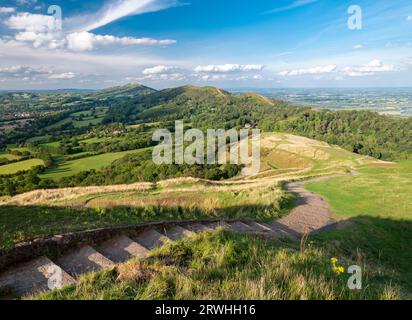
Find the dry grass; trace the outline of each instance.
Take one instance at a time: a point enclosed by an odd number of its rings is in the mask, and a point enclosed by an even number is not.
[[[19,195],[16,196],[2,202],[0,205],[27,205],[51,203],[59,201],[69,201],[81,197],[92,195],[97,195],[107,193],[118,193],[134,191],[135,192],[140,192],[147,191],[153,188],[153,183],[135,183],[137,184],[123,185],[102,186],[88,187],[83,187],[67,188],[47,190],[37,190]]]

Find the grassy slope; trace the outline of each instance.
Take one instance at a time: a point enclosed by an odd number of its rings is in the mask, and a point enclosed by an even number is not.
[[[356,177],[340,177],[307,185],[308,189],[323,195],[329,200],[331,207],[338,218],[349,218],[362,215],[373,216],[378,216],[396,219],[405,219],[412,220],[412,183],[412,161],[405,161],[398,164],[393,164],[369,165],[358,169],[360,175]]]
[[[206,299],[362,299],[395,299],[402,296],[401,290],[387,281],[383,281],[377,269],[371,267],[364,275],[364,281],[367,285],[360,291],[349,290],[346,285],[348,276],[344,274],[339,275],[333,271],[330,261],[331,256],[326,250],[309,247],[302,255],[295,243],[276,241],[265,242],[251,236],[235,234],[224,231],[217,231],[195,236],[164,247],[156,251],[145,261],[132,261],[111,272],[103,272],[83,276],[79,284],[62,290],[39,295],[36,299]]]
[[[410,247],[412,240],[412,203],[411,199],[412,187],[412,161],[406,161],[398,164],[378,165],[370,165],[359,169],[360,175],[356,177],[342,177],[307,185],[308,189],[321,194],[326,198],[338,219],[349,219],[352,225],[344,229],[323,234],[317,237],[323,244],[332,247],[338,252],[351,256],[360,254],[371,264],[377,265],[391,273],[403,283],[412,292],[412,251]]]
[[[44,165],[44,164],[43,160],[39,159],[29,159],[31,160],[27,160],[9,164],[7,165],[0,166],[0,175],[14,174],[20,171],[24,171],[29,170],[33,167],[37,166]]]
[[[343,150],[309,139],[280,134],[264,134],[263,139],[262,167],[260,176],[252,180],[237,180],[229,182],[215,182],[190,179],[177,179],[158,183],[153,189],[145,192],[117,192],[113,191],[94,194],[78,192],[74,196],[70,191],[67,195],[62,191],[58,197],[52,191],[49,198],[46,191],[38,191],[39,195],[17,196],[6,202],[9,206],[0,206],[0,214],[3,218],[4,226],[9,230],[0,241],[0,243],[14,243],[28,238],[73,230],[86,229],[92,226],[102,226],[116,222],[108,215],[118,210],[122,216],[122,207],[135,212],[152,212],[154,208],[163,208],[159,213],[142,216],[137,220],[132,213],[129,219],[119,219],[123,223],[136,223],[145,221],[167,219],[180,219],[202,217],[253,218],[265,221],[276,219],[282,215],[292,199],[281,190],[280,182],[289,179],[299,178],[324,172],[341,171],[356,165],[357,156]],[[67,167],[67,171],[48,172],[47,177],[56,178],[63,175],[69,175],[76,171],[102,165],[102,158],[108,161],[107,154],[63,163],[57,170]],[[50,206],[82,208],[77,219],[66,218],[64,211],[54,210]],[[89,214],[83,215],[82,211],[88,208],[96,208]],[[26,220],[30,220],[30,228],[26,228]],[[10,212],[14,212],[13,219],[9,219]],[[101,208],[109,208],[105,213]],[[72,213],[67,209],[69,218]],[[29,205],[29,207],[20,207],[20,205]],[[100,216],[94,212],[103,212]],[[91,226],[89,218],[94,220]],[[48,218],[52,223],[46,223]],[[38,215],[44,219],[37,219]],[[24,230],[19,234],[19,229]]]

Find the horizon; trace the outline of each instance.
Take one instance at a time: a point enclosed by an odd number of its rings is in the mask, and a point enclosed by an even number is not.
[[[281,0],[277,1],[259,0],[250,5],[231,0],[225,2],[193,0],[189,3],[176,0],[94,0],[90,1],[36,0],[27,1],[3,0],[0,9],[0,91],[18,90],[99,89],[135,82],[157,89],[176,87],[188,83],[200,86],[208,85],[224,88],[353,88],[412,87],[412,3],[406,0],[370,2],[366,0],[357,1],[356,6],[349,0]]]
[[[136,85],[145,86],[158,91],[188,86],[201,87],[216,87],[228,91],[260,90],[351,90],[374,89],[411,89],[412,91],[412,86],[374,86],[352,87],[349,86],[345,87],[277,87],[221,87],[214,85],[207,84],[203,85],[198,84],[196,85],[189,83],[168,87],[167,86],[158,88],[149,86],[145,84],[139,83],[125,83],[123,84],[113,85],[100,88],[77,87],[65,87],[54,89],[55,88],[32,89],[28,88],[12,89],[1,89],[0,87],[0,92],[22,92],[61,91],[97,91],[104,90],[117,87],[122,87],[130,85]]]

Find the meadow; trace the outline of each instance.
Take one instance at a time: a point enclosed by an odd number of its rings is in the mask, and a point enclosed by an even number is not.
[[[44,165],[44,164],[43,160],[37,159],[30,159],[28,160],[22,161],[5,165],[0,166],[0,175],[5,175],[14,174],[18,172],[23,171],[29,170],[34,167]]]
[[[358,169],[360,175],[349,177],[339,177],[307,185],[308,189],[322,195],[328,202],[333,211],[335,219],[341,220],[342,227],[338,230],[316,236],[319,241],[337,251],[353,257],[360,255],[369,262],[368,268],[378,266],[382,269],[382,273],[393,274],[407,288],[412,292],[412,252],[411,248],[412,238],[412,161],[403,161],[395,164],[378,164],[365,166]]]
[[[0,153],[0,158],[4,158],[8,160],[18,160],[22,157],[15,155],[11,154],[3,152],[4,153]]]
[[[143,149],[139,149],[137,150],[133,150],[121,152],[109,153],[93,156],[75,160],[66,161],[66,159],[62,157],[57,163],[57,165],[51,167],[46,170],[44,174],[40,175],[40,178],[57,180],[61,178],[71,176],[75,174],[79,173],[83,171],[94,170],[100,169],[109,165],[114,161],[119,159],[129,154],[134,154],[146,151]]]
[[[310,190],[316,192],[324,196],[328,200],[333,211],[337,219],[345,219],[358,216],[364,216],[385,217],[399,220],[404,219],[412,220],[412,161],[403,161],[399,163],[377,164],[364,166],[356,168],[360,175],[353,177],[340,177],[311,184],[305,186]]]

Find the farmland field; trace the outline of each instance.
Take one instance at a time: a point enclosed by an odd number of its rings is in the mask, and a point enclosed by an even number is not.
[[[44,165],[44,164],[43,160],[37,159],[31,159],[29,160],[23,161],[9,164],[7,165],[0,166],[0,175],[5,175],[12,174],[16,173],[20,171],[25,171],[31,169],[32,167]]]
[[[134,154],[139,153],[144,151],[145,149],[134,150],[121,152],[111,153],[107,153],[100,155],[69,161],[64,161],[59,164],[48,169],[46,171],[40,178],[47,178],[57,180],[61,178],[70,176],[78,173],[83,171],[92,170],[96,170],[104,167],[110,165],[114,161],[119,159],[129,154]]]
[[[19,160],[20,158],[20,156],[15,155],[7,153],[0,153],[0,158],[4,158],[8,160]]]

